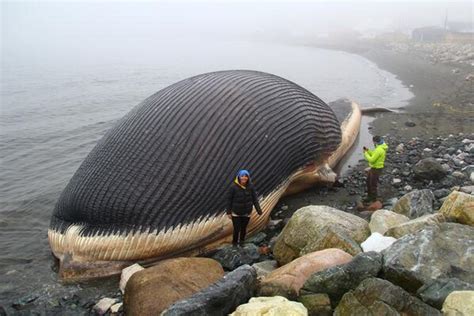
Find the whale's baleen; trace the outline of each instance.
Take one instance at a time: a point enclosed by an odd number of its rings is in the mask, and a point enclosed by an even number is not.
[[[182,255],[194,255],[214,248],[231,239],[232,223],[225,215],[226,193],[237,171],[241,168],[250,170],[257,189],[264,216],[252,217],[249,232],[254,232],[265,227],[272,209],[283,194],[299,191],[319,181],[330,181],[332,173],[329,167],[335,165],[351,145],[358,133],[360,121],[360,111],[355,103],[346,105],[345,115],[338,118],[330,107],[313,94],[292,82],[267,73],[237,70],[203,74],[178,82],[154,94],[133,109],[102,138],[81,165],[62,193],[54,210],[48,234],[53,253],[60,261],[60,275],[66,279],[90,278],[118,273],[121,268],[134,262],[149,264],[167,257]]]

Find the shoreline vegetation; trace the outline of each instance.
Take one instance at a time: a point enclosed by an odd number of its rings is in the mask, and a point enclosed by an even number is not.
[[[396,75],[415,95],[407,107],[398,112],[378,113],[370,128],[372,134],[383,135],[389,146],[386,165],[380,183],[381,210],[357,211],[358,204],[365,190],[365,164],[361,150],[361,160],[340,178],[337,186],[312,188],[304,192],[283,198],[274,209],[267,229],[249,238],[243,248],[225,246],[203,258],[172,259],[168,264],[142,270],[136,266],[123,272],[120,291],[118,279],[113,278],[117,289],[94,296],[83,295],[80,288],[72,294],[65,288],[63,297],[42,297],[42,293],[30,293],[0,308],[0,315],[31,314],[123,315],[146,314],[152,311],[164,311],[163,315],[208,314],[231,313],[235,316],[260,309],[279,308],[279,312],[297,315],[360,315],[368,312],[419,315],[436,315],[454,308],[472,311],[474,283],[474,263],[470,251],[474,246],[474,90],[474,44],[435,44],[368,40],[355,42],[312,43],[316,47],[344,51],[360,55],[376,63],[379,67]],[[258,296],[276,296],[271,301]],[[464,306],[455,305],[460,300]]]

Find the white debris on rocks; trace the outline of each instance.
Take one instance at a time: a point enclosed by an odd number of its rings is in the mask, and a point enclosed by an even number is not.
[[[405,144],[401,143],[396,147],[396,152],[399,153],[403,152],[405,148],[404,149],[404,145]]]
[[[111,306],[110,309],[111,313],[118,313],[118,312],[123,305],[122,301],[121,303],[117,303]]]
[[[121,292],[124,293],[125,292],[125,288],[128,281],[133,274],[139,271],[144,269],[143,267],[136,263],[122,270],[121,278],[119,287],[120,287]]]
[[[100,315],[102,315],[106,313],[110,308],[111,306],[115,304],[117,300],[112,298],[102,298],[93,308],[96,313]]]
[[[386,237],[377,232],[371,234],[371,236],[361,244],[361,246],[364,252],[374,251],[379,252],[380,252],[392,245],[397,239],[392,237]]]

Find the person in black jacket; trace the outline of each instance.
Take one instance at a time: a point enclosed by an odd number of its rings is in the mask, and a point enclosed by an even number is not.
[[[245,238],[247,226],[249,222],[251,212],[254,205],[258,214],[262,216],[262,211],[258,201],[256,190],[250,180],[250,173],[246,170],[240,170],[237,175],[231,187],[228,192],[228,200],[227,215],[232,219],[233,227],[233,245],[243,245]]]

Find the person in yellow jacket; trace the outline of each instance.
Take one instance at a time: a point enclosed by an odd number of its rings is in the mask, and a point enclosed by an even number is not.
[[[364,157],[367,161],[369,165],[367,176],[367,198],[363,201],[368,202],[372,202],[376,200],[377,196],[377,189],[380,175],[384,167],[384,164],[388,147],[381,136],[373,136],[374,147],[373,151],[365,147],[364,148]]]

